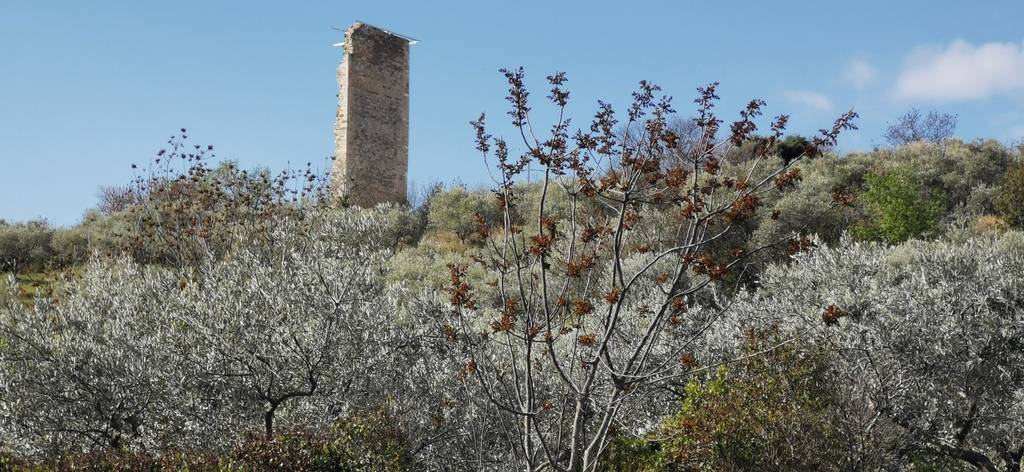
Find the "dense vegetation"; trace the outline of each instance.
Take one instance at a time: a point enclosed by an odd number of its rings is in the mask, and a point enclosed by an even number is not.
[[[576,132],[558,117],[545,137],[535,138],[522,70],[506,72],[513,125],[523,130],[518,146],[489,135],[484,115],[473,122],[478,150],[497,167],[497,189],[434,186],[418,207],[333,208],[317,172],[243,171],[231,162],[211,167],[212,147],[190,146],[182,129],[129,186],[104,190],[99,207],[73,228],[52,228],[44,222],[0,223],[0,264],[10,277],[0,297],[0,470],[838,470],[1020,470],[1024,447],[1024,157],[1022,151],[991,141],[964,142],[922,129],[889,129],[898,146],[839,156],[830,150],[857,115],[848,112],[815,137],[784,136],[785,115],[757,134],[763,102],[753,100],[724,134],[714,112],[716,84],[700,89],[695,119],[674,120],[671,102],[645,81],[622,117],[602,102],[590,125]],[[569,104],[564,75],[555,74],[548,99],[559,113]],[[531,166],[544,174],[528,184],[519,176]],[[949,119],[928,117],[945,128]]]

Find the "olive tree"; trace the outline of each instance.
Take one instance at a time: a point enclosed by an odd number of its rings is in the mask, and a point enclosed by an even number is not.
[[[235,234],[239,242],[225,254],[208,253],[196,268],[146,267],[127,259],[91,263],[81,280],[70,282],[65,298],[56,303],[41,298],[31,312],[9,302],[0,318],[0,435],[28,452],[98,449],[148,449],[182,447],[215,450],[230,446],[244,432],[257,430],[271,436],[279,417],[308,427],[326,426],[355,407],[376,403],[387,390],[374,380],[389,368],[388,359],[407,342],[398,340],[399,331],[393,329],[395,305],[385,292],[383,273],[395,240],[387,207],[373,210],[302,210],[297,217],[279,220],[267,236],[272,243],[245,247],[246,234]]]
[[[284,219],[270,235],[275,243],[269,247],[238,248],[222,261],[210,258],[197,279],[183,290],[182,341],[190,351],[185,357],[195,376],[207,384],[209,392],[222,392],[223,400],[213,421],[241,432],[258,424],[268,438],[272,436],[278,416],[309,425],[328,424],[369,391],[369,378],[395,347],[391,329],[394,306],[384,292],[384,273],[392,248],[386,208],[371,210],[346,210],[308,212],[303,219]]]
[[[58,305],[40,298],[31,310],[12,302],[0,310],[0,435],[26,454],[80,449],[149,447],[178,436],[188,423],[188,395],[179,395],[190,381],[178,368],[182,352],[174,341],[178,325],[175,297],[168,296],[177,290],[178,280],[170,272],[141,268],[126,260],[107,262],[93,261],[79,280],[69,282],[68,294]]]
[[[733,331],[754,327],[778,326],[791,337],[801,337],[831,351],[830,360],[832,373],[846,409],[838,418],[845,437],[861,446],[862,456],[851,459],[852,467],[860,469],[886,455],[895,461],[908,462],[918,457],[961,461],[980,470],[1018,472],[1024,452],[1024,279],[1024,235],[1011,231],[998,238],[983,238],[960,241],[912,242],[892,247],[846,241],[838,248],[823,248],[796,257],[793,264],[766,269],[758,291],[740,296],[731,312]]]

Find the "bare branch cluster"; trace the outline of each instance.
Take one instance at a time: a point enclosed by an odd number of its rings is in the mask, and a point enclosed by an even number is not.
[[[678,135],[670,124],[675,111],[669,96],[660,95],[660,87],[642,80],[622,121],[610,104],[601,101],[589,127],[573,131],[567,109],[566,74],[556,73],[547,78],[556,119],[545,129],[533,123],[524,70],[503,70],[508,86],[509,114],[523,151],[514,156],[510,143],[487,132],[484,114],[473,122],[478,150],[488,159],[494,158],[498,174],[497,200],[505,215],[501,225],[480,228],[489,238],[487,253],[477,261],[494,277],[485,288],[466,282],[463,267],[451,266],[450,301],[454,311],[448,328],[467,351],[463,380],[502,413],[508,443],[519,470],[594,470],[614,429],[629,428],[630,410],[649,406],[653,393],[670,381],[695,371],[701,360],[693,358],[704,333],[729,306],[714,295],[717,282],[738,271],[750,252],[738,247],[723,257],[708,250],[735,225],[755,215],[766,192],[786,191],[801,180],[796,164],[806,151],[781,164],[769,154],[782,137],[788,118],[783,114],[771,121],[767,141],[739,178],[722,173],[724,149],[744,143],[757,129],[764,101],[751,100],[721,138],[722,121],[715,113],[717,82],[698,89],[697,110],[687,137]],[[539,205],[526,221],[517,218],[517,179],[534,164],[543,171]],[[833,146],[842,131],[855,128],[852,110],[807,143],[807,151]],[[551,207],[555,199],[568,201],[561,211]],[[798,238],[796,250],[807,248]]]

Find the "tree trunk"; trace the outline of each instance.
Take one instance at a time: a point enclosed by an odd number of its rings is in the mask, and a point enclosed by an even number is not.
[[[279,403],[271,403],[268,409],[265,413],[264,417],[265,435],[267,441],[271,440],[273,436],[273,428],[274,416]]]

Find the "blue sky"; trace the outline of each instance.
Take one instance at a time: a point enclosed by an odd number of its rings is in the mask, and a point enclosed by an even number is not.
[[[769,114],[790,113],[793,132],[813,132],[850,107],[861,113],[860,131],[843,136],[842,149],[866,149],[879,142],[884,124],[912,106],[960,114],[959,136],[1009,139],[1024,135],[1024,1],[985,1],[729,2],[473,1],[447,2],[331,1],[33,1],[4,0],[0,5],[0,218],[17,221],[42,216],[57,224],[74,224],[95,201],[99,186],[127,183],[132,177],[130,164],[146,162],[179,127],[188,127],[192,143],[216,145],[219,158],[238,160],[243,166],[279,168],[323,161],[331,152],[339,49],[330,47],[343,36],[335,30],[360,19],[421,40],[412,48],[410,178],[417,182],[460,180],[470,184],[487,184],[487,171],[474,151],[469,121],[485,110],[494,122],[505,122],[501,67],[524,65],[537,101],[545,95],[543,76],[560,69],[569,75],[572,114],[585,121],[600,97],[623,107],[637,81],[645,78],[661,85],[683,115],[690,110],[695,86],[720,80],[721,113],[728,120],[751,97],[765,98]]]

